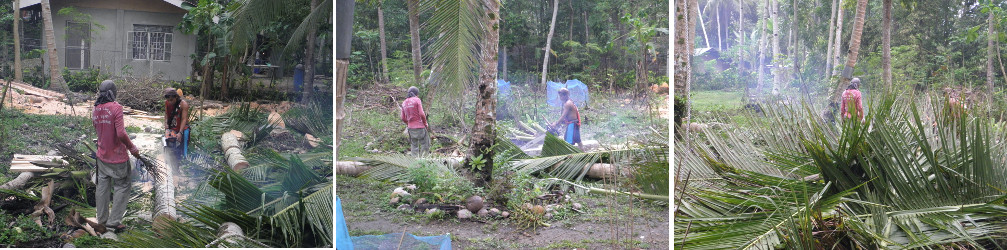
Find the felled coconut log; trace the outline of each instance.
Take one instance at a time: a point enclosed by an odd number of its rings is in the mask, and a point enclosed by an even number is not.
[[[241,153],[240,145],[238,139],[236,135],[232,133],[224,133],[221,137],[221,145],[224,150],[224,156],[229,166],[236,171],[239,171],[248,167],[249,167],[249,164],[245,158]]]
[[[230,222],[225,222],[219,227],[217,235],[217,239],[210,243],[205,246],[207,248],[214,246],[218,244],[222,241],[232,244],[237,243],[233,238],[240,236],[244,236],[243,230],[236,223]]]
[[[160,233],[164,233],[163,229],[167,227],[169,221],[176,221],[178,217],[175,207],[175,186],[171,166],[178,165],[173,161],[168,164],[156,164],[157,171],[149,174],[158,174],[162,178],[155,178],[155,183],[154,187],[155,195],[152,217],[154,230]],[[167,148],[163,151],[166,153],[172,152]]]
[[[364,163],[352,161],[336,161],[334,165],[336,170],[336,175],[345,175],[349,176],[354,177],[358,176],[365,171],[370,169],[371,167],[364,164]]]
[[[0,189],[14,190],[23,188],[28,182],[32,178],[35,176],[35,172],[23,172],[12,180],[2,185],[0,185]]]

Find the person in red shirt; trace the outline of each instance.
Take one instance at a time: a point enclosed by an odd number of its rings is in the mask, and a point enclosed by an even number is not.
[[[842,115],[843,119],[851,119],[854,115],[860,120],[864,120],[864,115],[862,103],[862,98],[861,93],[859,90],[860,78],[853,78],[850,84],[847,88],[842,95],[842,101],[840,110]]]
[[[92,115],[92,120],[97,136],[97,167],[96,212],[98,221],[107,227],[120,230],[126,227],[121,224],[128,201],[130,189],[129,158],[127,152],[138,158],[140,157],[138,149],[131,141],[124,128],[123,115],[123,107],[115,101],[116,91],[115,84],[110,80],[105,80],[99,86],[99,92]],[[109,209],[109,198],[114,184],[114,194],[112,198],[112,204],[111,213]]]
[[[407,90],[407,98],[401,105],[400,119],[407,124],[410,146],[410,153],[415,156],[429,153],[430,141],[430,136],[428,132],[430,129],[427,120],[427,116],[423,109],[422,103],[418,96],[419,92],[418,87],[412,86]]]

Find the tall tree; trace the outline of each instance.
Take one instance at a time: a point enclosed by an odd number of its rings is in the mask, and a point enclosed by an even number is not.
[[[830,106],[833,110],[838,109],[842,93],[849,84],[852,77],[852,74],[857,62],[865,16],[866,12],[866,8],[868,0],[858,0],[853,30],[851,36],[847,61],[838,82],[837,87],[833,92],[831,96]]]
[[[548,68],[548,64],[551,52],[551,41],[554,34],[557,13],[558,7],[558,0],[553,0],[553,10],[551,22],[549,31],[544,49],[543,64],[540,84],[541,82],[543,90],[547,89],[546,83],[547,77]]]
[[[708,37],[707,31],[705,27],[705,22],[703,19],[703,12],[709,13],[708,12],[708,8],[710,4],[713,1],[707,1],[706,5],[704,5],[704,7],[699,13],[697,16],[698,18],[699,24],[703,33],[703,37],[705,42],[706,48],[710,48],[709,35]]]
[[[883,0],[883,40],[882,57],[883,75],[882,77],[886,87],[890,88],[892,84],[891,67],[891,22],[891,14],[892,0]]]
[[[379,31],[380,47],[381,55],[382,73],[380,81],[383,83],[389,83],[389,74],[387,62],[387,48],[385,34],[385,27],[383,11],[383,0],[377,0],[377,7],[378,21]]]
[[[692,6],[697,5],[696,0],[689,0],[685,1],[675,1],[675,29],[674,40],[675,55],[674,79],[676,102],[684,102],[683,110],[674,110],[681,113],[675,116],[682,119],[674,121],[680,125],[684,122],[688,122],[691,73],[691,59],[693,51],[690,45],[694,43],[693,34],[695,26],[690,26],[690,20],[694,18],[691,14]]]
[[[418,10],[419,0],[407,0],[408,15],[410,30],[414,77],[414,85],[421,85],[422,60],[421,53],[421,46],[419,34],[419,17]]]
[[[829,25],[829,31],[828,33],[829,37],[826,45],[827,49],[825,60],[825,67],[822,72],[823,72],[823,76],[827,76],[832,70],[832,57],[834,52],[833,50],[834,46],[833,46],[835,34],[835,23],[837,8],[839,0],[832,0],[832,8],[830,16]]]
[[[68,90],[63,84],[61,74],[59,70],[60,66],[57,54],[58,53],[55,47],[55,38],[52,20],[51,6],[48,0],[41,0],[42,8],[42,14],[44,21],[44,28],[50,72],[50,84],[49,88],[55,90]]]
[[[480,157],[483,161],[483,166],[473,166],[479,170],[480,178],[476,180],[476,185],[480,187],[487,187],[492,178],[494,156],[492,147],[496,139],[495,128],[495,113],[497,100],[496,95],[497,53],[499,38],[499,0],[484,0],[485,12],[482,16],[483,32],[483,42],[481,47],[478,94],[479,98],[476,104],[476,115],[472,135],[472,146],[469,153],[469,157]],[[468,160],[469,164],[474,164],[474,161]]]
[[[315,70],[315,45],[317,41],[316,37],[317,27],[309,27],[306,38],[305,63],[305,72],[304,87],[302,90],[302,103],[311,103],[313,99],[314,88],[313,87]],[[314,10],[319,6],[318,0],[310,0],[310,8]]]
[[[715,7],[716,21],[717,29],[718,51],[722,51],[723,49],[723,45],[721,33],[722,33],[721,26],[721,19],[720,15],[721,9],[720,10],[721,5],[721,1],[717,1],[717,5]]]
[[[766,50],[768,46],[768,31],[766,27],[768,21],[766,17],[768,10],[767,8],[763,8],[759,16],[760,20],[758,26],[760,38],[758,44],[757,64],[755,66],[755,70],[757,70],[757,83],[754,95],[758,97],[763,94],[763,86],[765,86],[764,68],[765,64],[764,59],[766,55]]]
[[[347,92],[346,82],[351,51],[351,45],[354,9],[354,0],[337,0],[336,5],[335,41],[336,49],[335,93],[334,100],[336,106],[334,114],[335,122],[334,149],[336,153],[335,160],[339,160],[340,141],[344,125],[345,111],[345,99]]]
[[[779,32],[780,28],[778,20],[778,11],[779,9],[777,0],[770,0],[770,13],[772,24],[772,34],[771,38],[772,42],[772,57],[774,66],[772,71],[773,77],[773,82],[772,95],[778,95],[782,84],[782,78],[783,74],[779,72],[783,69],[780,64],[781,58],[780,59],[781,54],[780,49]]]
[[[996,38],[993,20],[994,20],[994,12],[992,8],[987,8],[988,18],[987,17],[988,28],[987,61],[986,69],[987,93],[987,108],[992,109],[992,98],[994,93],[993,74],[994,43]]]
[[[23,75],[20,56],[21,56],[20,37],[20,31],[19,24],[21,19],[20,15],[15,15],[13,19],[13,27],[14,49],[14,65],[15,81],[20,82],[23,80]],[[20,0],[14,0],[14,5],[13,9],[15,13],[20,13]]]
[[[844,11],[842,5],[843,0],[838,1],[839,6],[837,8],[837,16],[835,33],[833,53],[832,56],[832,65],[831,71],[833,76],[837,75],[840,72],[836,69],[840,62],[840,53],[843,23]]]

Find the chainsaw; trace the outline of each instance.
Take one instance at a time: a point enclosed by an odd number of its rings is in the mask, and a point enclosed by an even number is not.
[[[163,146],[175,148],[176,147],[181,143],[181,134],[177,131],[170,129],[166,129],[164,135],[162,139]]]

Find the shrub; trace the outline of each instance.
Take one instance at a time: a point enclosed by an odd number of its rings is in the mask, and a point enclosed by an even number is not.
[[[96,92],[100,83],[105,80],[109,79],[110,75],[102,72],[97,68],[92,68],[72,71],[64,67],[62,74],[64,80],[71,91],[78,92]]]

